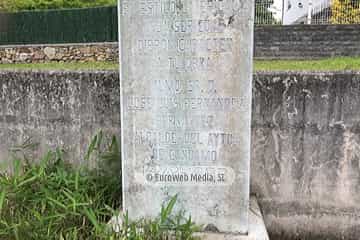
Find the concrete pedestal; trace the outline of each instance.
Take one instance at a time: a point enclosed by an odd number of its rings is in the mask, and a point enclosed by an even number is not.
[[[255,197],[251,197],[250,201],[249,222],[249,230],[248,235],[227,234],[225,233],[207,233],[209,232],[195,234],[197,235],[196,236],[200,237],[201,240],[269,240],[269,238],[264,222],[263,217],[256,199]]]
[[[251,197],[250,200],[249,223],[249,231],[247,235],[242,235],[226,233],[216,233],[204,232],[195,234],[195,236],[200,238],[200,240],[269,240],[268,234],[267,232],[259,206],[255,197]],[[121,216],[114,216],[109,223],[113,231],[120,232],[122,225],[123,221]]]

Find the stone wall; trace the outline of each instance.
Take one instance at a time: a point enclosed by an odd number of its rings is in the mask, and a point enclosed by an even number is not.
[[[256,27],[254,38],[255,40],[255,57],[258,59],[300,59],[319,58],[339,56],[360,56],[360,24],[355,25],[301,25],[279,26],[260,26]]]
[[[309,73],[305,72],[259,72],[254,75],[252,137],[252,160],[251,187],[253,194],[257,195],[263,210],[267,226],[273,239],[317,239],[336,239],[359,240],[360,234],[360,146],[360,72]],[[40,142],[39,154],[48,147],[63,146],[76,164],[92,164],[82,159],[92,136],[101,128],[107,133],[119,136],[120,128],[119,80],[117,72],[0,72],[0,159],[7,159],[8,148],[16,143],[20,143],[30,137],[36,142]]]
[[[290,26],[257,26],[255,29],[255,58],[260,59],[293,59],[316,58],[339,56],[360,56],[360,25],[294,25]],[[117,61],[118,57],[118,48],[117,43],[95,43],[91,44],[60,44],[38,45],[28,45],[0,46],[0,63],[17,63],[38,62],[61,61],[78,61],[82,62],[95,61]]]
[[[75,61],[80,62],[103,61],[118,61],[118,45],[115,43],[93,43],[91,44],[59,44],[37,45],[22,45],[4,46],[0,46],[0,63],[32,63],[55,62],[66,62]]]

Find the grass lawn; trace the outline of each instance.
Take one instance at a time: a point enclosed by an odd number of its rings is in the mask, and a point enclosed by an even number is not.
[[[270,60],[263,60],[265,61],[259,60],[255,61],[255,70],[259,71],[260,70],[273,71],[300,70],[323,71],[327,71],[350,70],[360,70],[360,57],[353,58],[349,57],[339,57],[335,58],[330,58],[318,60],[274,60],[268,61]]]
[[[255,60],[255,70],[258,71],[279,71],[294,70],[292,71],[300,70],[323,71],[350,70],[360,70],[360,57],[353,58],[349,57],[339,57],[335,58],[330,58],[318,60]],[[47,70],[118,70],[118,64],[114,62],[100,62],[80,63],[76,62],[68,63],[61,63],[53,62],[51,63],[23,64],[0,64],[0,70],[9,69],[30,70],[28,69]]]

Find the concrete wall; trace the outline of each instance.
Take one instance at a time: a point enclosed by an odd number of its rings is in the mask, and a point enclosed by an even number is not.
[[[257,26],[255,29],[255,58],[260,59],[293,59],[316,58],[339,56],[360,56],[360,25],[293,25],[289,26]],[[0,63],[16,63],[60,61],[66,62],[71,61],[89,62],[90,61],[117,61],[118,57],[118,48],[117,43],[96,43],[92,44],[59,44],[37,45],[26,45],[0,46]]]
[[[251,190],[259,197],[266,223],[273,239],[328,239],[336,239],[359,240],[360,234],[360,157],[360,72],[314,73],[280,73],[256,73],[254,79],[254,87]],[[84,153],[92,135],[101,128],[110,133],[120,135],[119,79],[117,72],[0,72],[0,159],[5,159],[8,147],[20,142],[30,136],[41,143],[39,152],[44,151],[47,147],[64,146],[76,164],[90,164],[83,161]]]
[[[41,154],[49,148],[53,148],[57,146],[64,148],[75,164],[93,164],[82,161],[89,143],[94,134],[101,128],[107,133],[120,135],[120,103],[118,74],[109,72],[15,72],[0,71],[0,160],[6,160],[9,153],[9,148],[16,144],[21,144],[31,136],[33,143],[40,143],[40,148],[35,154]]]
[[[360,56],[360,24],[355,25],[302,25],[280,26],[260,26],[256,27],[254,38],[255,38],[255,57],[258,59],[300,59],[319,58],[339,56]]]
[[[316,73],[256,73],[254,80],[255,84],[253,112],[252,153],[252,190],[261,200],[266,223],[275,240],[281,235],[285,239],[294,239],[294,236],[302,236],[305,240],[312,239],[360,239],[360,102],[360,72]]]

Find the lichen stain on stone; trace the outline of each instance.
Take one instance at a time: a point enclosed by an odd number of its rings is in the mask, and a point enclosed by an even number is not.
[[[338,168],[337,191],[339,194],[337,195],[339,200],[344,203],[349,204],[354,204],[353,192],[354,188],[354,181],[353,177],[355,177],[357,172],[358,173],[360,169],[359,163],[360,151],[360,146],[358,140],[359,140],[357,135],[347,130],[345,130],[343,134],[343,144],[342,148],[343,156],[340,160]],[[353,164],[357,160],[358,162],[357,164]],[[359,177],[359,174],[357,174],[357,177]]]
[[[178,10],[182,10],[184,6],[184,3],[183,5],[182,0],[178,0],[176,3],[176,7]]]
[[[275,159],[273,168],[274,172],[274,176],[279,177],[280,177],[282,171],[281,170],[281,146],[281,139],[283,138],[280,133],[280,127],[278,122],[277,121],[277,115],[281,110],[281,106],[278,106],[278,107],[274,113],[273,112],[272,121],[274,127],[271,131],[272,137],[273,137],[274,151]]]
[[[235,15],[231,15],[233,16],[230,16],[228,21],[228,25],[231,25],[235,20]]]
[[[136,185],[132,185],[134,186],[128,188],[127,191],[128,192],[132,194],[142,192],[146,189],[145,188],[143,185],[137,184]]]
[[[214,206],[210,209],[208,211],[208,215],[212,217],[219,217],[221,214],[221,210],[219,205],[218,204],[214,204],[216,205]]]
[[[211,224],[206,225],[206,227],[204,229],[205,232],[211,232],[216,233],[220,232],[218,228],[213,224],[209,223]]]

